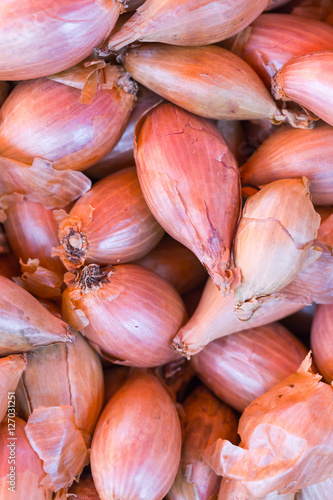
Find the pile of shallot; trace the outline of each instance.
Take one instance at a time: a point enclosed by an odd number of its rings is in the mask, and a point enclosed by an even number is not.
[[[0,18],[0,500],[333,500],[333,0],[1,0]]]

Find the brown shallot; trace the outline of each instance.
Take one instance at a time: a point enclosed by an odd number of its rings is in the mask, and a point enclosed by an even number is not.
[[[13,355],[6,357],[0,359],[0,423],[6,415],[9,405],[12,409],[11,413],[15,412],[15,391],[23,372],[26,368],[27,363],[25,354],[21,354],[17,355]]]
[[[225,336],[210,343],[198,354],[192,357],[191,365],[204,384],[208,387],[222,400],[232,407],[241,412],[253,401],[270,389],[277,383],[292,373],[299,367],[307,352],[305,348],[298,339],[279,323],[272,323],[265,326],[262,326]]]
[[[154,249],[142,258],[138,260],[134,263],[154,272],[162,277],[174,286],[179,293],[183,294],[204,283],[207,278],[207,274],[204,268],[194,254],[187,248],[167,235],[166,235]]]
[[[249,65],[239,57],[225,49],[214,45],[199,47],[182,47],[157,44],[145,44],[138,47],[134,46],[126,51],[122,56],[124,67],[138,82],[175,104],[197,115],[218,120],[246,120],[267,118],[275,124],[288,120],[296,126],[309,127],[310,119],[303,113],[298,114],[284,110],[280,111],[262,81]]]
[[[106,65],[103,61],[87,61],[71,69],[48,78],[19,82],[0,109],[0,155],[30,165],[37,156],[51,162],[56,170],[84,170],[104,157],[119,140],[125,128],[135,101],[136,85],[128,77],[123,69],[117,66]]]
[[[209,278],[198,306],[190,320],[179,330],[173,341],[173,347],[178,351],[189,359],[193,355],[201,351],[204,347],[215,339],[234,333],[267,324],[281,319],[301,309],[305,303],[302,297],[299,301],[287,302],[283,301],[267,302],[263,304],[261,308],[256,311],[248,321],[240,321],[234,313],[234,292],[224,298]]]
[[[47,487],[44,483],[45,475],[42,462],[31,446],[26,436],[26,423],[21,419],[13,416],[10,428],[6,418],[0,425],[0,498],[4,499],[15,498],[15,500],[26,500],[28,495],[35,500],[53,500],[52,490]],[[14,428],[14,434],[9,435],[9,430],[13,431]],[[14,439],[10,440],[11,435]]]
[[[242,166],[240,170],[242,185],[262,186],[279,179],[294,178],[305,176],[309,179],[312,199],[314,205],[333,205],[333,127],[324,123],[312,130],[305,130],[286,128],[275,131]]]
[[[289,284],[298,274],[301,270],[319,258],[322,252],[320,248],[313,245],[320,223],[320,215],[314,210],[309,191],[309,181],[304,177],[300,179],[284,179],[273,182],[265,186],[256,194],[247,200],[236,233],[234,247],[234,257],[236,266],[241,269],[242,281],[240,285],[235,291],[235,312],[241,319],[248,319],[264,300],[274,300],[274,296],[269,297]]]
[[[46,209],[42,204],[27,201],[26,202],[18,203],[6,210],[6,220],[4,224],[7,237],[11,248],[18,260],[21,259],[26,262],[30,259],[38,259],[41,266],[57,273],[63,272],[64,268],[58,257],[51,257],[52,248],[58,244],[57,233],[57,224],[52,211]]]
[[[170,397],[156,377],[148,373],[142,372],[137,372],[121,387],[111,399],[99,419],[93,439],[91,453],[91,465],[94,482],[101,500],[108,500],[112,498],[131,500],[143,499],[148,500],[159,500],[163,498],[170,488],[176,475],[180,459],[181,445],[181,432],[179,419],[173,403]]]
[[[199,386],[194,391],[183,403],[184,414],[181,418],[183,433],[183,443],[181,461],[176,478],[166,497],[167,500],[188,500],[192,499],[209,500],[217,494],[221,480],[202,460],[201,453],[206,447],[214,443],[217,438],[227,439],[232,442],[237,443],[237,420],[232,410],[217,399],[203,386]]]
[[[136,130],[135,157],[141,189],[149,208],[157,220],[168,234],[191,250],[205,267],[223,293],[229,293],[232,283],[239,278],[239,271],[232,267],[230,249],[236,224],[240,214],[240,186],[238,169],[236,161],[223,138],[213,124],[206,120],[191,114],[169,103],[165,103],[158,106],[139,122]]]
[[[102,268],[95,264],[91,264],[83,268],[79,276],[71,282],[68,276],[69,286],[63,294],[63,316],[74,328],[80,330],[98,352],[107,359],[118,364],[133,366],[150,367],[161,365],[177,358],[177,354],[170,348],[170,342],[177,331],[186,319],[185,307],[178,293],[171,285],[154,273],[138,266],[129,264]]]

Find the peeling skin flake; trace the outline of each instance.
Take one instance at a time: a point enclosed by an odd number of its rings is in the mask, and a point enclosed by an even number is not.
[[[251,495],[261,497],[278,490],[281,495],[296,492],[300,489],[325,480],[333,475],[333,394],[331,386],[320,381],[322,376],[312,373],[310,369],[312,362],[310,352],[297,371],[250,404],[245,410],[240,420],[238,430],[241,440],[240,446],[234,446],[228,441],[219,440],[213,445],[205,450],[204,457],[206,461],[217,473],[227,477],[241,480]]]

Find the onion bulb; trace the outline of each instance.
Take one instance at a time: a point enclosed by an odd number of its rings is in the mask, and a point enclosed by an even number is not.
[[[229,293],[232,283],[239,278],[239,271],[232,267],[230,249],[236,224],[240,213],[240,188],[237,164],[225,141],[216,128],[206,120],[195,116],[168,103],[157,106],[137,124],[135,148],[135,156],[139,180],[144,197],[152,213],[168,234],[191,250],[206,268],[216,284],[220,287],[223,293]]]
[[[311,334],[311,347],[313,352],[315,363],[326,382],[331,383],[333,379],[333,304],[329,304],[325,305],[319,305],[316,310],[312,325]]]
[[[2,0],[0,15],[0,34],[2,42],[0,60],[0,80],[26,80],[43,76],[67,69],[81,61],[91,53],[110,33],[124,7],[122,0],[101,1],[89,0],[59,0],[55,2],[48,0],[41,2],[34,0],[28,0],[21,6],[13,5],[12,0]],[[19,36],[16,32],[20,28]]]
[[[112,498],[131,500],[143,499],[148,500],[159,500],[163,498],[170,488],[176,475],[180,459],[181,445],[181,432],[179,420],[174,404],[165,390],[156,377],[148,373],[138,372],[129,379],[116,393],[111,399],[99,419],[93,439],[91,453],[91,466],[94,482],[101,500],[108,500]]]
[[[287,14],[263,14],[256,19],[251,25],[250,29],[238,35],[244,39],[242,51],[242,57],[256,72],[261,78],[269,89],[271,85],[271,78],[289,61],[295,57],[321,50],[329,49],[333,49],[333,28],[322,22],[311,19],[299,17],[293,17]]]
[[[313,53],[297,57],[286,63],[273,79],[272,89],[275,99],[281,99],[284,101],[293,101],[307,109],[329,124],[333,126],[333,50],[322,50]]]
[[[25,354],[21,354],[19,355],[13,355],[6,357],[0,359],[0,422],[2,421],[6,414],[9,407],[13,408],[16,405],[12,404],[16,397],[12,398],[23,372],[26,368],[27,363]]]
[[[310,372],[311,359],[309,354],[296,372],[276,385],[246,408],[239,422],[238,432],[241,438],[241,446],[235,446],[228,441],[220,439],[204,452],[204,458],[216,473],[232,478],[239,479],[251,494],[258,497],[267,495],[277,490],[282,494],[295,493],[300,489],[325,480],[333,476],[333,415],[332,411],[333,397],[332,387],[320,381],[321,377]]]
[[[101,61],[88,61],[66,71],[46,78],[22,82],[17,85],[0,109],[0,155],[30,165],[37,156],[51,162],[56,170],[84,170],[104,157],[119,140],[125,128],[135,101],[136,85],[128,77],[121,67],[108,65]]]
[[[110,266],[104,269],[95,264],[91,264],[83,268],[80,275],[74,280],[69,282],[69,286],[63,294],[63,317],[76,329],[80,330],[98,352],[107,359],[118,364],[133,366],[150,367],[161,365],[177,358],[177,354],[171,349],[171,340],[186,318],[185,307],[179,295],[171,285],[154,273],[138,266],[128,264],[114,267]]]
[[[61,245],[55,249],[53,255],[59,255],[66,268],[70,270],[81,267],[86,263],[94,263],[102,265],[124,263],[134,260],[143,256],[151,250],[163,236],[164,232],[151,213],[146,203],[141,190],[135,168],[131,167],[117,172],[106,177],[94,185],[92,189],[77,201],[68,215],[63,211],[55,212],[59,225],[58,237]]]

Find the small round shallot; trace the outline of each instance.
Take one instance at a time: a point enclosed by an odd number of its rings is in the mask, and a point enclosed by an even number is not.
[[[80,275],[71,281],[71,274],[67,280],[69,287],[64,291],[62,309],[64,318],[76,329],[81,331],[97,351],[107,359],[113,362],[130,366],[151,367],[161,365],[173,360],[179,355],[171,349],[171,340],[186,319],[185,307],[178,293],[174,288],[157,274],[135,265],[129,265],[110,266],[104,269],[95,264],[91,264],[83,268]]]
[[[311,345],[316,365],[327,383],[331,383],[333,379],[333,304],[318,305],[313,321],[311,332]]]
[[[94,185],[92,189],[77,201],[68,215],[63,211],[54,212],[59,224],[59,230],[58,234],[61,245],[54,250],[54,255],[59,255],[67,269],[71,270],[93,262],[100,265],[126,263],[141,257],[148,253],[162,238],[164,231],[150,212],[142,193],[135,168],[129,167],[106,177]]]
[[[94,482],[101,500],[117,499],[122,500],[161,500],[169,490],[176,475],[180,459],[181,445],[181,432],[179,419],[173,403],[166,391],[156,377],[148,373],[138,372],[129,379],[113,396],[104,410],[98,422],[93,439],[91,453],[91,465]]]

